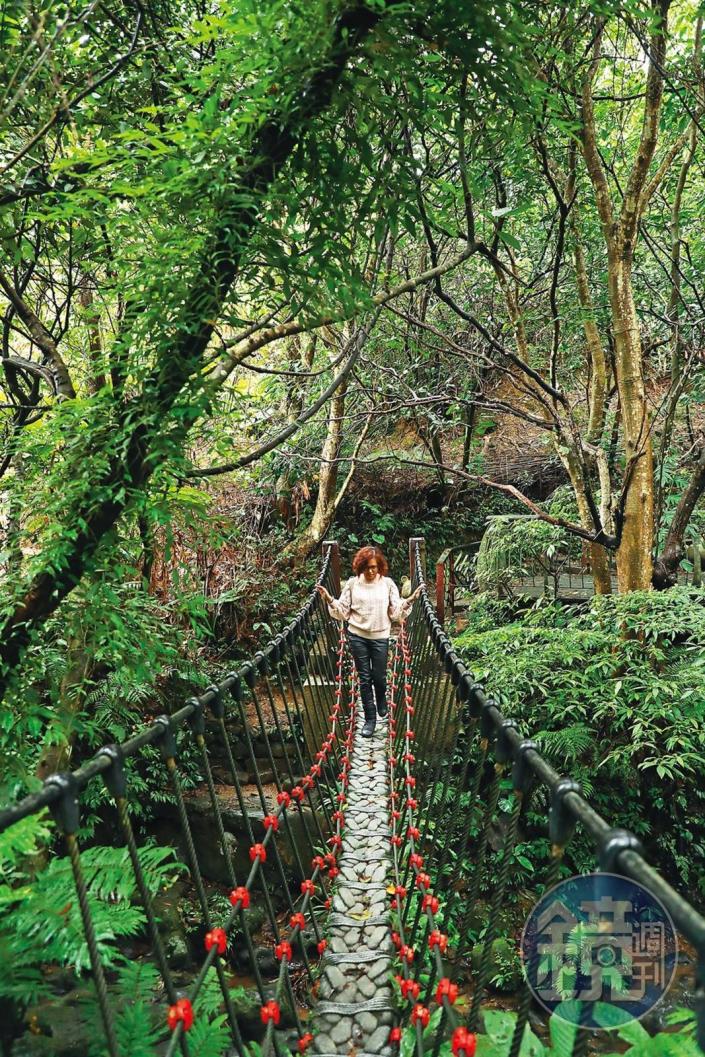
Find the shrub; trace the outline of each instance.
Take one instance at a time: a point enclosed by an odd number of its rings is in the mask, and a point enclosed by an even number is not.
[[[681,587],[666,593],[646,592],[596,598],[586,612],[572,612],[555,603],[538,606],[522,614],[480,597],[470,611],[468,627],[455,642],[466,662],[523,732],[537,739],[552,764],[577,778],[597,809],[611,821],[635,830],[665,872],[705,893],[705,825],[703,807],[705,795],[693,778],[705,766],[705,606],[701,592]],[[509,622],[489,628],[488,624],[499,615]]]

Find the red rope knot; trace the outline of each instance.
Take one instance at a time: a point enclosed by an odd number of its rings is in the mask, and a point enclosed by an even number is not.
[[[415,1025],[420,1022],[424,1028],[427,1027],[430,1019],[430,1012],[428,1008],[422,1005],[418,1004],[414,1006],[411,1015],[411,1022]]]
[[[403,945],[399,950],[399,955],[401,959],[406,961],[409,964],[413,963],[415,951],[408,945]]]
[[[289,793],[285,791],[280,791],[277,795],[276,799],[278,804],[287,808],[289,807],[291,802],[291,798]]]
[[[329,837],[328,842],[331,846],[338,847],[342,847],[342,839],[339,835],[335,834],[330,838]]]
[[[312,870],[317,868],[321,871],[325,869],[325,861],[323,855],[315,855],[311,862]]]
[[[412,979],[402,980],[400,986],[401,994],[404,999],[415,1001],[418,999],[420,992],[420,984],[416,981]]]
[[[231,904],[235,907],[243,910],[249,908],[250,904],[250,894],[247,888],[243,886],[241,886],[232,890],[229,897]]]
[[[412,867],[416,867],[420,869],[424,865],[424,860],[423,856],[416,852],[412,852],[409,856],[409,862]]]
[[[401,947],[401,938],[398,932],[392,931],[391,935],[391,939],[395,947],[399,950]]]
[[[418,827],[411,825],[409,825],[407,829],[407,837],[416,840],[420,839],[420,831]]]
[[[283,941],[275,945],[274,950],[275,956],[277,960],[281,961],[285,959],[289,961],[292,959],[292,948],[289,942]]]
[[[402,839],[400,835],[395,835],[390,838],[390,843],[394,846],[400,847],[402,843]]]
[[[428,945],[430,950],[437,946],[441,953],[445,953],[448,945],[448,936],[438,930],[433,930],[428,937]]]
[[[407,888],[400,884],[396,884],[394,891],[395,895],[401,899],[405,898],[407,894]]]
[[[332,866],[328,871],[328,878],[333,879],[338,876],[339,872],[339,868],[336,866]]]
[[[447,977],[442,977],[438,984],[435,997],[438,1004],[442,1004],[443,998],[447,998],[451,1005],[456,1003],[458,996],[458,986]]]
[[[300,802],[303,801],[305,795],[304,790],[300,785],[298,785],[291,789],[291,798],[295,799]]]
[[[177,1002],[169,1007],[167,1015],[167,1020],[168,1026],[171,1031],[175,1030],[179,1023],[182,1023],[184,1031],[189,1031],[193,1025],[194,1017],[191,1001],[187,998],[179,998]]]
[[[337,794],[336,799],[338,803],[343,804],[346,802],[347,798],[346,794],[341,792]]]
[[[426,873],[421,872],[417,875],[416,880],[416,884],[419,889],[429,889],[431,882],[431,877]]]
[[[402,1034],[402,1030],[400,1026],[396,1026],[391,1029],[389,1035],[389,1044],[398,1044],[401,1040]]]
[[[204,941],[206,950],[209,951],[215,946],[219,955],[224,955],[227,945],[227,936],[223,928],[218,927],[206,933]]]
[[[415,764],[415,756],[411,753],[407,751],[402,758],[404,762],[411,764]]]
[[[438,898],[430,893],[426,893],[423,898],[422,903],[422,909],[425,910],[430,909],[434,915],[438,913],[440,905]]]
[[[317,763],[311,766],[310,770],[310,774],[314,777],[320,777],[322,772],[321,765]]]
[[[281,1015],[279,1005],[275,1000],[271,1000],[261,1007],[260,1016],[262,1023],[266,1025],[269,1021],[273,1021],[275,1025],[279,1024]]]
[[[332,813],[331,818],[336,821],[344,822],[344,815],[342,810],[338,809]]]
[[[289,923],[292,930],[298,929],[303,930],[305,927],[306,921],[303,913],[297,912],[290,917]]]
[[[336,865],[337,859],[336,861],[336,856],[333,852],[328,852],[324,857],[326,864],[331,867]]]
[[[317,944],[318,955],[322,956],[327,947],[327,939],[321,939]]]
[[[301,1036],[298,1042],[298,1051],[303,1054],[308,1048],[312,1042],[314,1038],[313,1034],[309,1032]]]
[[[302,788],[307,790],[312,788],[314,784],[314,780],[310,774],[303,777],[300,784]]]
[[[410,789],[415,788],[416,784],[416,778],[412,776],[407,776],[405,780],[406,786]]]
[[[401,818],[401,813],[398,809],[394,809],[391,814],[392,814],[392,818],[395,820],[400,820]]]
[[[261,843],[256,843],[250,847],[249,854],[251,861],[259,860],[261,862],[266,861],[267,856],[265,846]]]
[[[301,882],[300,887],[302,894],[306,895],[313,896],[316,890],[316,886],[311,879],[306,879]]]
[[[410,730],[407,730],[405,734],[405,738],[407,741],[411,741],[415,739],[415,734],[413,730],[409,729]]]
[[[279,828],[279,820],[277,816],[272,814],[263,817],[262,824],[265,830],[273,829],[276,832]]]
[[[418,800],[412,797],[408,797],[406,801],[406,807],[410,809],[415,810],[418,806]]]
[[[474,1057],[476,1049],[476,1035],[470,1032],[463,1026],[459,1026],[454,1032],[452,1037],[451,1046],[454,1057]]]

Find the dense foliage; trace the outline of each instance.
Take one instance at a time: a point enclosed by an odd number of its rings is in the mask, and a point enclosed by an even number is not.
[[[598,807],[638,833],[665,871],[698,899],[704,895],[703,765],[703,596],[678,584],[682,568],[705,561],[703,369],[703,11],[697,0],[585,0],[573,5],[523,0],[264,0],[32,3],[10,0],[0,11],[0,320],[0,803],[37,788],[47,773],[79,765],[106,741],[120,741],[216,678],[282,625],[310,586],[321,541],[339,535],[345,562],[363,542],[387,549],[397,580],[406,570],[407,537],[427,536],[429,564],[448,546],[484,536],[476,564],[481,594],[471,605],[458,648],[506,709],[562,769],[568,766]],[[124,993],[144,996],[121,1014],[121,1042],[135,1056],[152,1041],[150,966],[119,965],[120,944],[142,926],[120,875],[124,859],[104,831],[104,794],[90,790],[81,819],[96,915],[115,908],[104,932]],[[42,820],[13,830],[1,846],[0,901],[15,923],[0,925],[0,950],[15,958],[35,918],[60,916],[69,876],[52,828]],[[495,598],[529,569],[555,583],[568,565],[593,581],[597,597],[585,612],[543,602],[532,608]],[[168,794],[155,752],[134,765],[135,823],[146,828]],[[42,990],[39,953],[28,951],[15,980],[0,985],[16,1016]],[[51,934],[44,958],[82,970],[86,955],[71,915],[66,935]],[[531,885],[535,847],[529,834],[513,862],[516,895]],[[145,866],[157,888],[173,877],[170,854],[145,848]],[[198,1053],[221,1052],[220,1016],[214,1004]],[[482,1046],[501,1054],[507,1025],[496,1021]],[[195,756],[184,756],[184,786],[203,780]],[[635,1034],[633,1057],[662,1051]],[[576,868],[588,863],[579,843],[571,851]]]
[[[639,835],[651,857],[678,885],[684,885],[699,900],[705,893],[705,831],[703,827],[703,793],[695,779],[705,762],[705,736],[703,732],[703,654],[705,647],[705,607],[700,589],[679,588],[663,594],[649,592],[599,598],[582,614],[554,602],[518,611],[517,605],[479,595],[469,611],[468,625],[456,641],[469,666],[491,689],[506,713],[537,741],[556,768],[578,779],[591,802],[609,819],[616,818]],[[581,867],[590,861],[583,849],[573,849],[574,864]]]

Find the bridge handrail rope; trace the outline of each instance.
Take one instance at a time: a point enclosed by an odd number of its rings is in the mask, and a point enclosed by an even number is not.
[[[239,921],[262,1005],[261,1018],[266,1027],[262,1048],[264,1055],[283,1052],[274,1030],[281,1018],[281,1002],[286,990],[299,1037],[299,1050],[303,1053],[313,1039],[301,1023],[287,968],[297,939],[309,979],[314,979],[303,934],[309,913],[319,957],[326,948],[313,899],[320,889],[324,911],[331,907],[326,883],[337,875],[358,690],[342,630],[336,639],[315,589],[291,623],[252,659],[170,715],[163,715],[121,745],[107,745],[77,771],[48,776],[41,790],[0,811],[0,832],[48,807],[64,837],[71,865],[109,1057],[126,1057],[119,1047],[100,946],[94,927],[77,833],[80,827],[80,794],[92,779],[102,777],[115,806],[169,1005],[164,1021],[171,1034],[165,1054],[169,1057],[177,1051],[189,1057],[188,1032],[194,1023],[194,1004],[212,966],[216,969],[232,1040],[240,1057],[248,1055],[233,1007],[222,961],[233,925]],[[152,898],[140,860],[128,806],[129,773],[124,764],[148,745],[158,746],[167,769],[185,842],[188,867],[203,918],[205,955],[202,967],[186,993],[176,990],[165,953]],[[178,771],[176,734],[181,731],[196,743],[229,879],[232,910],[223,923],[213,926]],[[249,837],[251,868],[244,885],[237,882],[209,760],[206,708],[214,721]],[[245,917],[256,881],[260,885],[269,926],[275,939],[274,951],[280,965],[273,999],[268,996]],[[241,725],[262,811],[264,834],[257,840],[246,808],[226,720],[226,695],[230,695]],[[300,694],[305,681],[306,665],[317,642],[325,679],[308,681],[317,728],[326,733],[306,770],[296,730],[305,731]],[[253,705],[277,790],[275,811],[267,802],[245,708],[246,697]],[[290,912],[289,929],[283,938],[263,871],[270,851]],[[282,826],[300,881],[300,893],[292,898],[276,838]],[[287,778],[280,776],[257,689],[262,683],[282,751]],[[334,544],[328,544],[317,583],[339,591],[339,561]],[[292,808],[298,813],[308,845],[314,854],[309,872],[305,869],[288,820]],[[283,703],[295,757],[292,764],[274,698],[272,679]],[[325,815],[324,828],[332,834],[326,841],[316,808]],[[305,799],[311,812],[311,826],[302,808]],[[333,849],[321,855],[326,843]]]
[[[487,760],[494,757],[494,773],[486,795],[479,836],[472,847],[474,863],[459,926],[460,944],[453,961],[458,971],[467,952],[468,918],[479,895],[489,838],[499,799],[501,778],[507,773],[512,777],[512,808],[500,851],[501,860],[493,891],[468,1021],[470,1032],[477,1030],[481,1004],[490,976],[491,943],[496,939],[499,914],[505,899],[512,853],[517,839],[519,821],[533,793],[541,787],[548,793],[547,829],[551,848],[543,885],[546,892],[558,882],[560,863],[578,825],[593,841],[600,871],[619,874],[638,882],[659,899],[682,934],[692,943],[698,952],[696,1001],[698,1045],[705,1051],[705,919],[647,861],[637,836],[625,829],[612,827],[584,798],[577,783],[559,774],[542,756],[535,742],[522,736],[461,660],[437,617],[425,580],[423,539],[415,538],[409,544],[412,586],[422,586],[420,605],[408,620],[415,661],[412,681],[417,698],[415,711],[423,716],[419,737],[426,750],[421,782],[414,799],[426,806],[426,813],[412,830],[415,847],[429,848],[426,870],[435,862],[436,875],[441,878],[452,847],[456,864],[464,861],[470,842],[469,818],[447,825],[440,840],[429,839],[443,815],[450,788],[469,791],[471,807],[480,803],[479,793]],[[517,1057],[528,1021],[531,992],[525,975],[509,1057]],[[590,1032],[577,1029],[573,1045],[573,1057],[584,1057]],[[449,924],[460,878],[455,877],[455,890],[440,913],[442,922]],[[460,754],[461,779],[450,782],[454,754]],[[471,1056],[459,1035],[452,1052]],[[440,748],[441,734],[455,724],[444,751]],[[434,792],[440,783],[445,791],[434,807]],[[444,1019],[454,1013],[444,1000]],[[455,719],[447,705],[455,697]],[[429,917],[427,932],[437,922]],[[440,1030],[433,1054],[438,1055]],[[431,659],[436,669],[428,676]],[[437,761],[433,769],[434,744]],[[441,908],[436,899],[434,913]]]
[[[287,1052],[276,1029],[287,1001],[303,1054],[314,1039],[299,1013],[289,969],[295,947],[310,981],[316,980],[309,953],[325,954],[323,916],[331,907],[329,884],[338,875],[354,741],[359,687],[343,630],[332,623],[316,590],[291,622],[266,648],[171,715],[163,715],[121,745],[107,745],[75,772],[49,776],[39,792],[0,812],[0,831],[48,807],[66,841],[109,1057],[127,1057],[120,1045],[101,945],[95,930],[79,844],[80,795],[91,780],[101,777],[114,803],[167,1000],[163,1022],[167,1057],[189,1057],[189,1031],[199,1015],[197,1001],[211,969],[215,969],[231,1038],[239,1057],[249,1057],[230,995],[225,956],[236,925],[248,955],[259,995],[264,1057]],[[547,827],[551,848],[541,879],[547,892],[559,879],[561,862],[577,825],[593,840],[600,869],[634,879],[654,894],[698,952],[698,1042],[705,1050],[705,920],[648,863],[635,835],[612,827],[587,803],[575,781],[560,776],[502,713],[457,655],[434,610],[425,581],[423,540],[409,543],[413,586],[421,585],[421,599],[401,626],[391,661],[388,728],[389,824],[393,880],[390,891],[400,994],[414,1032],[416,1057],[437,1057],[449,1032],[453,1057],[473,1057],[484,996],[491,977],[491,949],[497,933],[522,817],[538,788],[548,792]],[[202,965],[186,991],[177,991],[161,935],[153,898],[140,858],[129,810],[130,765],[147,745],[160,748],[184,840],[186,865],[197,896],[204,932]],[[232,910],[217,924],[212,918],[177,762],[182,746],[179,737],[196,748],[228,880]],[[504,777],[511,776],[510,813],[504,833],[467,1021],[461,1024],[456,1003],[468,947],[470,917],[492,867],[488,853]],[[211,768],[210,745],[224,749],[228,771],[245,824],[251,864],[244,884],[238,881]],[[258,890],[279,966],[273,987],[265,984],[246,914]],[[262,814],[262,832],[255,835],[228,723],[236,722]],[[531,992],[525,975],[508,1057],[517,1057],[529,1018]],[[340,587],[338,549],[329,542],[318,581],[337,594]],[[261,776],[257,745],[262,745],[276,794],[267,793]],[[589,1032],[576,1029],[572,1057],[585,1057]],[[285,910],[276,910],[272,898],[273,881],[282,893]],[[459,792],[470,799],[468,811],[456,810]],[[403,1029],[392,1026],[388,1041],[398,1045]],[[287,851],[295,882],[289,884],[283,856]],[[448,948],[451,924],[459,937],[455,951]],[[296,838],[291,824],[295,817],[301,826]]]

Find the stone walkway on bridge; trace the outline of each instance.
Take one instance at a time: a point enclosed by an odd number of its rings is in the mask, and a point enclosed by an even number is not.
[[[368,739],[361,736],[363,719],[359,716],[351,767],[338,883],[333,896],[327,934],[328,944],[322,963],[318,997],[313,1020],[315,1035],[312,1052],[318,1055],[391,1055],[393,1050],[389,1042],[389,1032],[396,1019],[393,989],[390,978],[393,950],[390,936],[388,883],[391,867],[388,814],[389,788],[386,755],[387,723],[379,721],[374,736]]]

